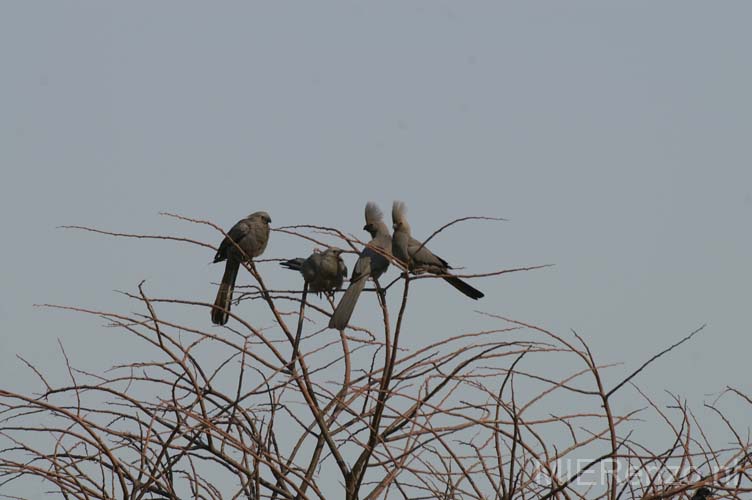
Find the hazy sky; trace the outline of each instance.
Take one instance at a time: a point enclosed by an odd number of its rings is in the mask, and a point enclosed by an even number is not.
[[[181,2],[7,1],[0,4],[0,203],[4,234],[0,264],[0,379],[4,388],[38,390],[15,357],[16,352],[62,376],[57,340],[61,339],[77,366],[99,370],[115,359],[112,336],[96,319],[31,307],[36,303],[71,304],[107,310],[134,310],[115,290],[133,290],[143,278],[152,293],[211,301],[222,268],[208,265],[212,252],[175,244],[113,239],[57,229],[62,224],[81,224],[121,231],[179,234],[214,240],[213,232],[158,216],[162,210],[212,220],[227,227],[253,210],[268,210],[276,226],[305,222],[337,226],[362,237],[362,205],[372,199],[388,209],[393,199],[406,200],[415,237],[425,237],[448,220],[469,214],[510,218],[510,223],[471,223],[440,234],[430,245],[449,261],[472,272],[553,263],[551,269],[476,281],[487,297],[476,304],[434,281],[420,281],[413,299],[412,318],[433,317],[432,327],[416,331],[411,341],[420,344],[485,324],[472,311],[477,308],[565,332],[576,328],[603,362],[625,361],[624,373],[703,323],[710,325],[703,334],[640,376],[638,382],[658,395],[665,388],[685,395],[697,406],[730,383],[750,391],[752,256],[752,3],[739,1],[519,2]],[[268,244],[267,256],[307,255],[311,246],[280,234]],[[272,279],[294,284],[294,276],[270,269]],[[119,353],[140,347],[125,341]]]

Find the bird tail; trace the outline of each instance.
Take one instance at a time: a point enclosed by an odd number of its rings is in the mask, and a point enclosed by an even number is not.
[[[343,295],[332,316],[329,323],[329,327],[339,330],[344,329],[348,324],[351,317],[360,294],[364,288],[367,281],[367,276],[363,276],[351,283]]]
[[[484,295],[483,293],[470,285],[466,282],[454,276],[449,277],[444,277],[443,279],[450,284],[459,291],[468,297],[475,300],[482,298]]]
[[[226,324],[229,318],[229,313],[231,306],[232,297],[235,283],[240,264],[240,262],[234,259],[228,259],[225,268],[224,274],[220,285],[217,294],[211,313],[211,317],[213,324],[222,325]]]
[[[291,270],[297,271],[301,271],[303,263],[305,262],[305,258],[296,258],[285,261],[279,263],[281,266]]]

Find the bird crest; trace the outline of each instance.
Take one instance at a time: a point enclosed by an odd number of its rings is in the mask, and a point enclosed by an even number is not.
[[[368,224],[374,224],[383,220],[383,214],[380,208],[373,202],[369,201],[365,207],[365,219]]]
[[[393,223],[402,222],[406,222],[405,218],[406,214],[406,206],[404,202],[400,201],[394,201],[392,211],[392,217]]]

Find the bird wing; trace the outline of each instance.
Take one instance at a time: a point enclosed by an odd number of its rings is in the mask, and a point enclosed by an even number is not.
[[[445,270],[450,268],[449,264],[443,259],[434,254],[421,242],[411,237],[410,237],[408,245],[408,250],[413,262],[415,266],[438,268]]]
[[[248,219],[242,219],[235,224],[227,233],[227,235],[222,241],[215,256],[214,262],[218,262],[224,260],[228,257],[228,251],[234,247],[233,241],[237,244],[249,233],[250,229]]]

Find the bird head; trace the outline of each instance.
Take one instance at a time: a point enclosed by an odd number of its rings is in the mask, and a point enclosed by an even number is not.
[[[263,211],[257,211],[259,212],[255,212],[248,216],[249,219],[259,220],[268,225],[272,222],[270,215],[267,212]]]
[[[336,247],[330,247],[326,250],[329,252],[338,257],[344,252],[344,250]]]

